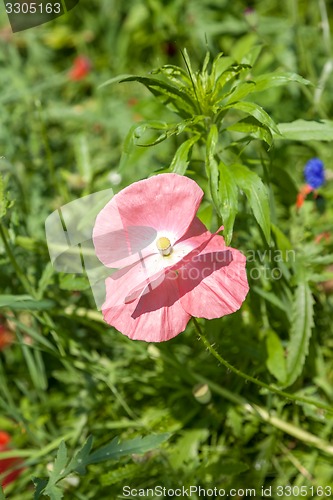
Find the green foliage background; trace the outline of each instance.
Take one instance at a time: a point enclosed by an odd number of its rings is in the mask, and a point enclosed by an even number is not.
[[[0,352],[0,429],[11,434],[13,451],[1,452],[0,458],[15,456],[24,459],[24,472],[6,490],[6,497],[18,500],[35,498],[102,499],[122,498],[124,484],[133,488],[199,486],[205,488],[242,489],[272,486],[273,498],[278,498],[276,486],[305,487],[306,498],[322,498],[320,487],[333,487],[332,456],[333,397],[332,332],[332,230],[333,50],[330,30],[333,14],[328,1],[278,0],[244,2],[240,0],[127,0],[82,0],[74,10],[51,23],[12,35],[4,12],[0,12],[0,253],[1,319],[15,336],[15,343]],[[43,226],[48,215],[66,203],[111,186],[116,192],[131,183],[157,172],[173,171],[193,177],[206,192],[199,216],[212,231],[223,221],[225,239],[248,256],[249,295],[239,312],[221,319],[188,324],[187,331],[167,343],[153,345],[132,341],[106,325],[96,307],[86,277],[56,273],[50,263]],[[296,211],[296,196],[304,183],[303,166],[312,156],[324,160],[327,182]],[[234,74],[217,93],[215,102],[207,100],[208,80],[214,89],[213,62],[222,51],[227,70],[233,64]],[[67,74],[78,53],[90,58],[93,70],[81,81],[71,82]],[[185,89],[186,98],[177,98],[166,84]],[[183,69],[183,84],[174,71],[175,65]]]

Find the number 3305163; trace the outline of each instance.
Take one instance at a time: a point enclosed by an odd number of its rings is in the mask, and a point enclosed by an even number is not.
[[[37,13],[44,14],[59,14],[61,11],[61,3],[37,3],[31,2],[21,3],[17,2],[13,3],[7,2],[6,5],[6,10],[7,14],[33,14]]]

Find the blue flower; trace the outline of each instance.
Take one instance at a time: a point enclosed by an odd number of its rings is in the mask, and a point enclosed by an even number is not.
[[[314,189],[316,189],[322,186],[325,180],[324,163],[318,158],[311,158],[306,164],[304,169],[304,173],[305,179],[308,185]]]

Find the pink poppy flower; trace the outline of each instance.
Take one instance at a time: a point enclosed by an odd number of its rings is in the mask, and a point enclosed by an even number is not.
[[[223,237],[209,232],[196,216],[197,211],[204,193],[192,179],[176,174],[161,174],[132,184],[113,197],[97,216],[93,232],[93,240],[97,257],[105,266],[118,269],[106,281],[106,297],[102,310],[105,321],[132,339],[150,342],[159,342],[169,340],[184,331],[191,316],[213,319],[231,313],[239,309],[248,292],[248,285],[245,267],[246,259],[242,253],[226,246]]]

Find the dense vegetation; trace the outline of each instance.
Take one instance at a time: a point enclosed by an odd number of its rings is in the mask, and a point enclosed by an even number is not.
[[[234,493],[233,498],[261,497],[276,498],[328,498],[333,487],[332,455],[333,375],[332,229],[333,49],[330,31],[333,15],[326,1],[278,0],[244,2],[240,0],[127,0],[83,0],[69,13],[41,26],[13,34],[4,12],[0,12],[0,401],[0,472],[7,497],[16,500],[47,498],[90,499],[135,498],[134,489],[166,488],[165,498],[176,497],[178,488],[192,488],[192,498],[217,498]],[[195,180],[206,193],[197,215],[212,232],[223,223],[226,243],[246,255],[250,292],[239,311],[215,320],[191,320],[185,332],[167,342],[157,344],[131,340],[105,323],[96,305],[87,274],[56,269],[51,263],[45,233],[46,217],[70,202],[111,187],[115,193],[134,182],[162,172],[175,172]],[[305,165],[314,157],[325,168],[325,180],[320,182],[320,173],[304,174]],[[7,478],[10,468],[16,468],[14,478]],[[149,497],[160,498],[159,489]],[[199,495],[199,486],[207,491]]]

